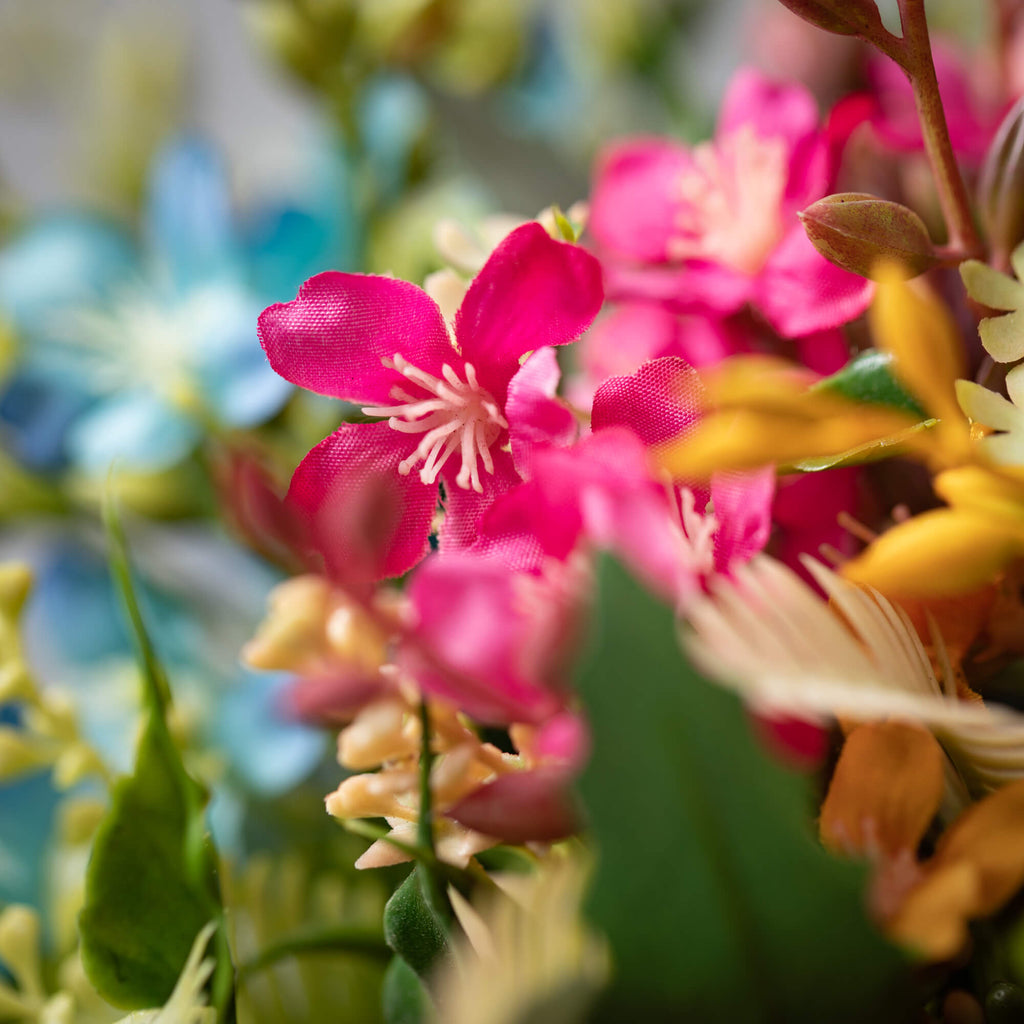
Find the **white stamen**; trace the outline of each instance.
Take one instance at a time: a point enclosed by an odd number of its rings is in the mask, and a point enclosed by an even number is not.
[[[759,137],[751,125],[745,125],[717,142],[701,144],[692,151],[693,165],[678,179],[678,194],[684,205],[675,221],[679,233],[671,239],[669,255],[675,260],[708,259],[728,265],[744,273],[756,274],[783,236],[780,208],[787,181],[787,156],[784,142],[780,139]]]
[[[464,365],[465,381],[451,365],[443,364],[442,380],[412,365],[397,353],[392,358],[381,360],[385,366],[396,370],[428,394],[417,396],[397,386],[390,391],[396,405],[363,407],[362,412],[369,416],[387,417],[391,428],[404,433],[420,433],[424,435],[414,452],[399,464],[399,472],[406,476],[420,462],[419,477],[424,484],[433,484],[451,455],[459,448],[462,464],[455,481],[457,486],[483,493],[478,463],[482,461],[485,472],[493,474],[495,465],[489,448],[508,424],[492,396],[480,386],[475,369],[469,362]]]

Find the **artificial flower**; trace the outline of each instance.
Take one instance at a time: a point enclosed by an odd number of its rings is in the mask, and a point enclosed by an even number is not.
[[[618,143],[600,158],[593,189],[589,226],[605,266],[607,286],[610,298],[656,300],[679,312],[704,311],[728,315],[748,302],[784,337],[804,336],[847,322],[863,311],[870,298],[870,283],[828,263],[811,245],[796,217],[797,211],[827,192],[829,175],[827,138],[820,129],[813,99],[800,86],[772,83],[750,70],[736,75],[722,105],[715,139],[691,150],[674,140],[650,138]]]
[[[440,483],[444,483],[446,512],[440,543],[454,549],[472,544],[479,515],[496,496],[520,479],[513,456],[504,449],[515,440],[519,425],[513,411],[521,359],[526,353],[574,340],[590,324],[602,301],[599,266],[584,249],[552,240],[539,224],[527,224],[507,236],[475,279],[456,316],[454,344],[438,306],[419,288],[388,278],[330,273],[309,280],[292,303],[269,307],[260,317],[260,337],[273,367],[294,383],[330,396],[362,402],[364,415],[382,418],[371,424],[345,424],[313,450],[295,472],[287,500],[311,523],[375,476],[391,506],[385,558],[365,571],[371,576],[401,575],[425,555]],[[328,557],[328,571],[342,571],[338,547]],[[366,542],[355,535],[343,549],[350,554]]]

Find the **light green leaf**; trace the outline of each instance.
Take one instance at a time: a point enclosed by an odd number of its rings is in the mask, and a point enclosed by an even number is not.
[[[588,656],[577,681],[593,732],[593,755],[580,784],[600,857],[589,904],[590,917],[609,937],[614,959],[613,984],[599,1012],[598,1020],[718,1020],[742,1024],[903,1020],[894,993],[909,972],[909,963],[885,941],[865,916],[866,871],[859,865],[834,859],[821,848],[813,834],[813,800],[808,781],[774,762],[755,742],[739,699],[700,677],[679,651],[673,615],[609,558],[598,567],[599,593]]]
[[[85,903],[79,919],[82,961],[88,977],[101,996],[114,1005],[135,1010],[162,1005],[170,996],[188,957],[195,936],[209,921],[222,919],[216,870],[216,853],[204,826],[205,790],[187,774],[166,723],[171,694],[144,625],[133,586],[123,535],[112,512],[108,516],[112,572],[121,592],[138,651],[147,715],[132,774],[114,785],[109,809],[97,829],[86,877]],[[213,1002],[221,1012],[231,999],[232,969],[222,926],[210,946],[217,962],[213,983]]]

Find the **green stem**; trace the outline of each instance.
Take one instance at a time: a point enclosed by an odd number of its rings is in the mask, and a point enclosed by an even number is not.
[[[923,0],[898,0],[903,36],[903,64],[912,86],[926,150],[932,169],[941,208],[947,225],[949,248],[980,256],[983,250],[972,220],[969,198],[951,145],[946,118],[938,88]]]
[[[393,955],[379,931],[370,929],[339,926],[301,932],[287,937],[262,950],[256,957],[238,966],[238,975],[243,977],[268,967],[289,956],[321,952],[353,953],[384,962],[388,961]]]
[[[424,896],[428,905],[441,921],[451,920],[451,910],[444,888],[442,873],[439,869],[434,840],[434,822],[431,783],[431,770],[434,756],[431,747],[431,732],[428,701],[421,695],[419,710],[421,730],[421,745],[419,787],[419,813],[417,833],[417,845],[426,856],[420,861]]]

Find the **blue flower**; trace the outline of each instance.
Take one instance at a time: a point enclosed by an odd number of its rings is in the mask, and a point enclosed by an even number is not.
[[[256,335],[257,315],[266,304],[292,297],[301,281],[317,271],[351,260],[354,213],[345,203],[340,160],[325,160],[318,187],[306,190],[306,201],[261,208],[241,223],[233,214],[224,169],[214,149],[195,138],[182,138],[170,145],[154,164],[145,214],[138,240],[114,222],[76,212],[52,214],[33,222],[0,255],[0,313],[10,321],[22,345],[18,368],[0,396],[0,437],[21,462],[39,471],[58,470],[69,464],[90,474],[103,473],[115,459],[127,471],[152,472],[168,468],[190,453],[209,427],[250,428],[274,416],[289,395],[289,387],[268,368]]]

